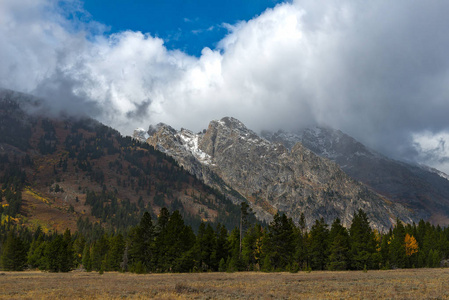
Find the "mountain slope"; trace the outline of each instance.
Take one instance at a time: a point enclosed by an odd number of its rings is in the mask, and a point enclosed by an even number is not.
[[[397,216],[408,223],[415,219],[413,214],[401,206],[391,203],[349,177],[334,163],[318,156],[300,144],[296,144],[290,151],[282,145],[270,142],[260,137],[236,119],[227,117],[217,121],[211,121],[206,131],[196,134],[184,129],[177,131],[164,123],[154,127],[150,125],[148,142],[156,148],[172,156],[186,169],[203,181],[218,188],[224,193],[230,194],[230,187],[242,197],[251,203],[259,218],[268,219],[277,211],[283,211],[297,222],[303,211],[310,227],[312,220],[323,217],[329,223],[339,216],[345,226],[349,224],[355,211],[361,208],[367,212],[374,227],[384,230],[390,227]]]
[[[0,212],[3,222],[7,220],[33,227],[40,226],[47,230],[62,230],[69,228],[74,231],[80,218],[120,229],[136,224],[145,210],[150,211],[154,217],[162,206],[180,210],[185,220],[196,227],[202,220],[225,223],[231,229],[238,223],[239,207],[233,204],[220,193],[199,181],[189,173],[185,171],[170,157],[145,143],[141,143],[129,137],[122,137],[118,132],[91,119],[67,117],[61,118],[50,118],[37,114],[30,114],[22,108],[35,108],[41,104],[30,96],[6,90],[0,90],[0,187]]]
[[[362,182],[380,194],[394,202],[399,203],[414,210],[419,217],[437,224],[449,225],[449,181],[441,174],[429,168],[410,164],[390,159],[368,148],[356,140],[340,131],[324,127],[306,128],[297,133],[279,131],[275,133],[263,132],[263,136],[269,140],[281,143],[290,149],[298,141],[318,155],[335,161],[348,175]]]

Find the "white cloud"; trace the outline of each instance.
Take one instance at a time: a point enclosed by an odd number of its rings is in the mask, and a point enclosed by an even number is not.
[[[357,1],[325,2],[308,0],[281,4],[248,21],[223,25],[229,32],[216,49],[204,48],[200,57],[192,57],[180,51],[167,51],[162,40],[149,34],[129,31],[108,35],[102,34],[104,26],[86,18],[89,22],[67,21],[53,0],[2,0],[0,4],[0,86],[41,95],[51,99],[56,109],[75,109],[93,114],[102,121],[128,134],[135,128],[162,121],[177,127],[185,127],[198,130],[207,126],[209,120],[227,115],[238,117],[252,129],[292,129],[312,123],[324,123],[341,129],[373,147],[396,157],[432,162],[425,154],[429,142],[417,137],[427,130],[431,136],[449,131],[446,113],[449,109],[449,60],[446,53],[449,46],[449,38],[445,29],[449,27],[449,20],[446,15],[449,6],[447,2],[389,1],[361,2]],[[68,8],[84,14],[77,1]]]
[[[426,162],[426,164],[430,166],[441,170],[448,174],[449,166],[449,131],[446,131],[435,133],[428,131],[413,134],[413,138],[414,146],[419,156],[418,156],[420,161]]]

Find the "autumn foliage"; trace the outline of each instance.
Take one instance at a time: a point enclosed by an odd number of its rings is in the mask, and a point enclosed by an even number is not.
[[[416,253],[418,252],[418,244],[415,238],[407,233],[405,237],[405,244],[406,256],[411,256]]]

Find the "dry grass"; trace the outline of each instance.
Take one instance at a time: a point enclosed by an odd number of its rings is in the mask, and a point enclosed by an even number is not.
[[[374,271],[364,272],[317,272],[292,274],[288,273],[231,273],[173,274],[154,274],[144,275],[113,273],[106,273],[100,276],[98,273],[74,272],[63,274],[35,272],[0,272],[0,299],[53,299],[66,298],[75,299],[79,298],[88,299],[114,299],[119,298],[142,299],[154,298],[163,299],[350,299],[449,299],[449,271],[445,269],[413,269],[408,270]]]

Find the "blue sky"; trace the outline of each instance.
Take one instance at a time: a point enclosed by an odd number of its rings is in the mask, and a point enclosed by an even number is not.
[[[177,49],[198,57],[204,47],[215,48],[216,44],[228,33],[227,29],[221,25],[225,23],[234,24],[242,20],[247,21],[260,14],[268,8],[272,8],[282,0],[227,0],[223,1],[207,0],[84,0],[84,8],[91,16],[93,20],[109,26],[111,32],[116,32],[126,30],[138,31],[162,38],[165,42],[165,46],[169,49]]]

